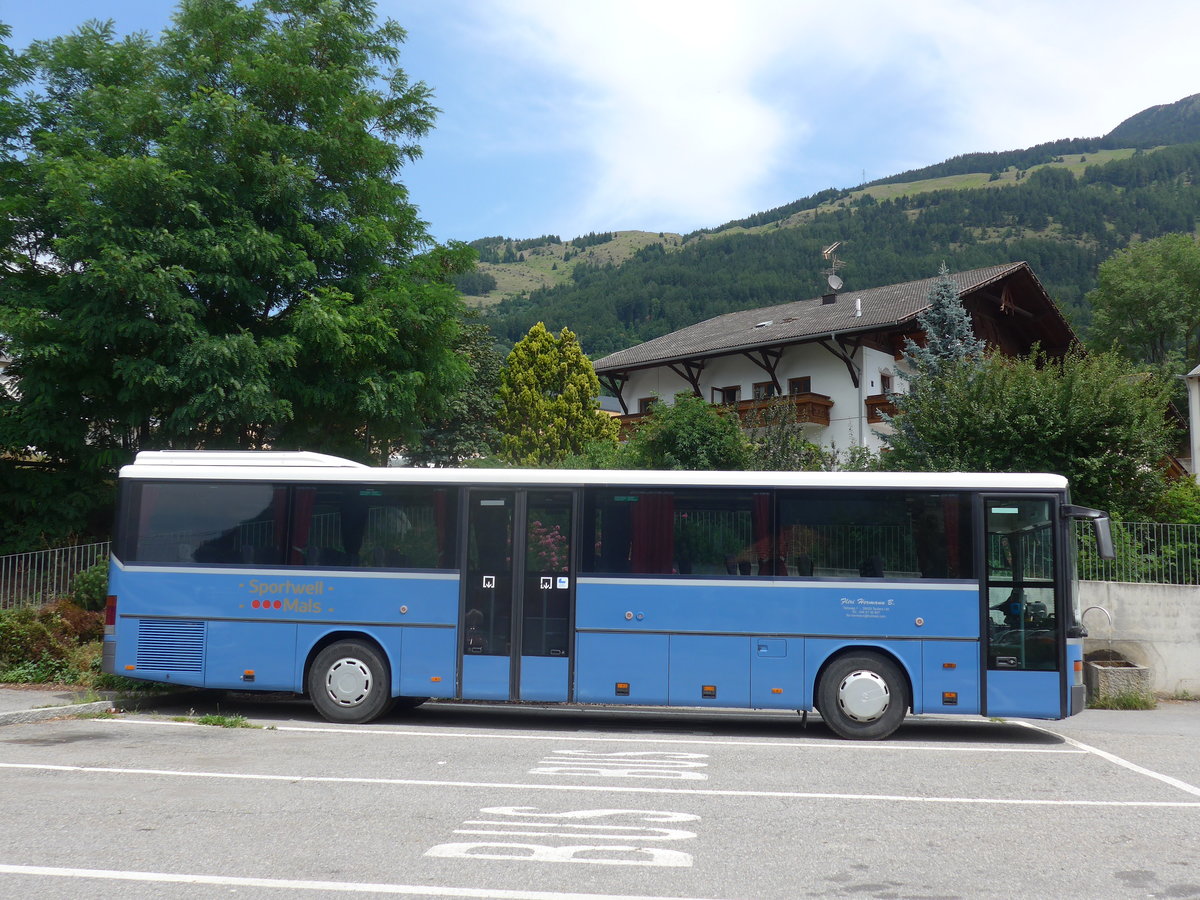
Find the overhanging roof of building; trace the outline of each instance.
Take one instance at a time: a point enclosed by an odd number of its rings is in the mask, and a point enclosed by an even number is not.
[[[863,290],[843,290],[832,304],[816,298],[721,315],[609,355],[595,362],[596,373],[603,376],[668,364],[807,342],[835,336],[895,330],[911,323],[929,306],[929,294],[937,277]],[[1072,330],[1026,262],[1018,262],[950,274],[967,308],[977,306],[969,301],[979,298],[982,306],[1037,322],[1033,338],[1051,352],[1060,352],[1077,342]]]

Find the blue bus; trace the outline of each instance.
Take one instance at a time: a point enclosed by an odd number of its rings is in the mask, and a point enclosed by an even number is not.
[[[1083,709],[1082,628],[1076,589],[1072,519],[1091,518],[1102,555],[1112,554],[1106,514],[1069,504],[1067,482],[1057,475],[517,470],[374,468],[312,452],[144,452],[120,472],[104,649],[104,671],[152,681],[208,688],[302,693],[331,722],[359,723],[432,699],[817,711],[835,733],[846,738],[883,739],[911,712],[1061,719]]]

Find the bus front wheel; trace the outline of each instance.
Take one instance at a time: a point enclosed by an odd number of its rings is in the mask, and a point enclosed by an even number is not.
[[[831,662],[823,674],[817,690],[817,706],[823,720],[838,735],[846,739],[876,740],[888,737],[900,726],[910,704],[906,679],[893,661],[879,654],[862,652],[840,657]]]
[[[318,712],[329,721],[340,723],[361,724],[372,721],[386,712],[391,705],[389,668],[384,658],[373,646],[359,641],[340,641],[325,648],[318,654],[309,671],[308,682],[308,694]]]

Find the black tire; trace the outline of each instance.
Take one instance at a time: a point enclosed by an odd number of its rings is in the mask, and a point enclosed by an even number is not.
[[[823,720],[837,735],[845,739],[878,740],[890,736],[901,724],[910,705],[908,682],[902,671],[891,659],[872,652],[862,651],[837,658],[827,666],[817,687],[816,704]]]
[[[309,698],[322,716],[331,722],[353,724],[363,724],[374,720],[389,710],[393,702],[390,692],[390,671],[386,660],[373,645],[361,641],[348,640],[334,643],[320,651],[310,667],[307,680]]]

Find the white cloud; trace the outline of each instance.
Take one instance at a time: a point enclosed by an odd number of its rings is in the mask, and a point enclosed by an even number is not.
[[[1200,3],[1159,0],[1137,10],[1115,0],[1008,0],[913,0],[903,3],[868,0],[838,5],[794,0],[691,0],[494,0],[467,6],[472,14],[461,22],[468,59],[490,108],[469,121],[481,156],[503,161],[500,177],[513,179],[513,197],[553,194],[555,208],[541,227],[566,233],[617,228],[685,230],[740,217],[830,186],[852,186],[863,172],[870,179],[971,151],[1013,149],[1059,138],[1101,135],[1138,110],[1200,91],[1191,44],[1200,27]],[[533,176],[517,170],[531,159],[540,167]]]

